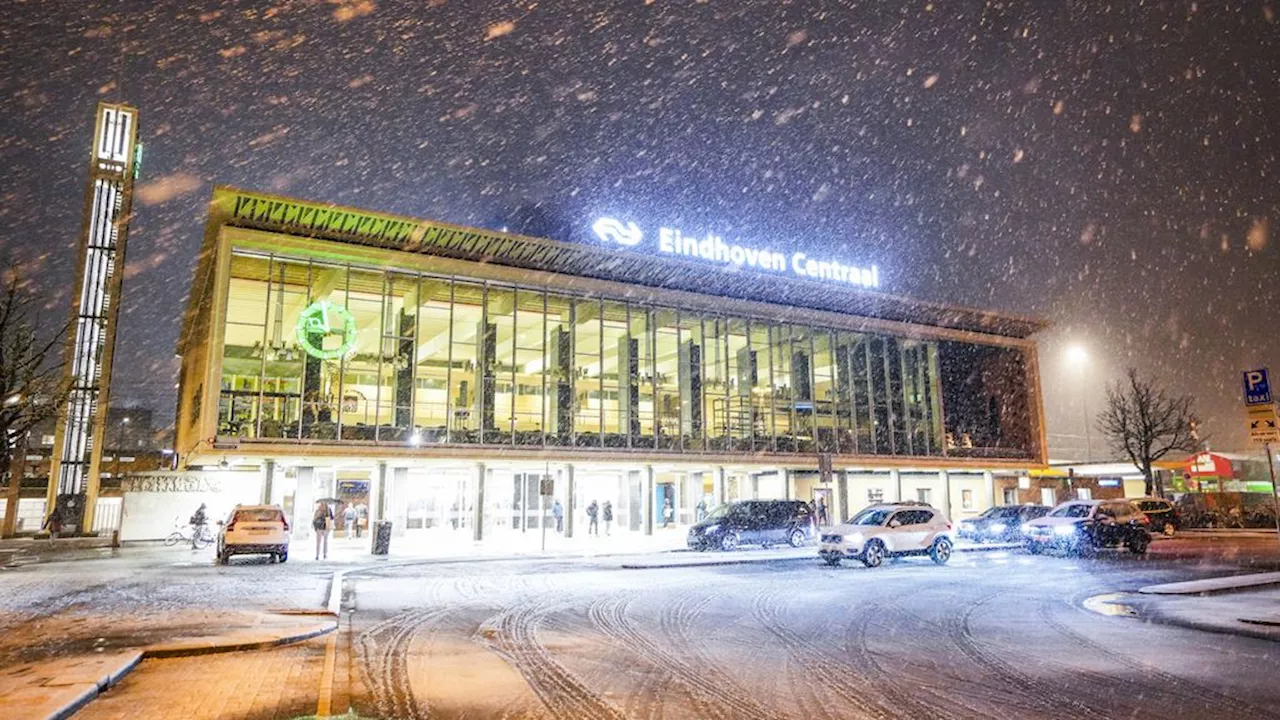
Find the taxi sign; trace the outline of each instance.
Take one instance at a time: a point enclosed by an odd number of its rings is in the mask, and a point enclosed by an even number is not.
[[[1273,400],[1269,385],[1268,368],[1259,368],[1242,372],[1243,379],[1244,401],[1247,406],[1272,404]]]

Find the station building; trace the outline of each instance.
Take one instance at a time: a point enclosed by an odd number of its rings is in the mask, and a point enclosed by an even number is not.
[[[367,505],[371,519],[390,519],[404,540],[520,543],[551,518],[550,504],[561,503],[564,535],[584,535],[588,505],[611,505],[614,534],[649,535],[688,523],[722,501],[756,498],[799,498],[826,506],[831,523],[871,502],[904,499],[927,501],[960,520],[997,502],[996,487],[1046,464],[1044,424],[1032,319],[910,300],[866,288],[881,275],[831,262],[841,273],[785,273],[786,265],[753,268],[659,252],[668,229],[646,233],[631,223],[596,224],[599,244],[571,243],[483,230],[220,187],[214,193],[180,343],[181,369],[175,445],[183,470],[227,481],[195,483],[230,500],[281,502],[304,534],[315,499]]]

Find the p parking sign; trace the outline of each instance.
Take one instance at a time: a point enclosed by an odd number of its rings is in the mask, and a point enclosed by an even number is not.
[[[1246,405],[1257,405],[1272,403],[1272,396],[1269,385],[1268,368],[1259,368],[1242,372],[1243,377],[1244,399]]]

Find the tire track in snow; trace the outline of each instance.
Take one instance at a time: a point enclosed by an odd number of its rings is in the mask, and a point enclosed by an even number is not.
[[[835,708],[835,716],[841,716],[849,707],[864,717],[887,720],[896,714],[891,706],[886,707],[877,688],[869,683],[840,657],[823,645],[788,627],[783,618],[783,608],[779,600],[780,589],[760,591],[753,600],[753,616],[780,641],[794,663],[804,670],[798,683],[793,679],[793,687],[797,686],[814,702],[824,706],[824,712],[829,710],[829,706],[821,700],[808,684],[835,677],[837,681],[824,683],[824,687],[848,705]],[[806,677],[810,683],[803,682]]]
[[[478,631],[483,642],[513,665],[521,674],[534,692],[557,719],[566,718],[570,720],[621,720],[626,716],[614,706],[588,689],[570,672],[553,658],[538,637],[537,626],[544,615],[569,604],[539,602],[533,598],[524,598],[517,607],[508,608],[485,622]]]
[[[663,649],[648,635],[637,630],[625,617],[625,611],[635,596],[619,598],[609,598],[592,604],[589,613],[602,630],[653,665],[664,668],[669,675],[689,691],[701,717],[734,720],[738,718],[777,718],[782,717],[751,699],[751,695],[726,675],[709,663],[694,668],[682,657]]]

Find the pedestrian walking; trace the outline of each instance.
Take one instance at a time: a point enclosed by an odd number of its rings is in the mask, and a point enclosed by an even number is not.
[[[664,505],[662,513],[663,519],[663,528],[667,527],[672,523],[674,516],[674,510],[670,498],[664,498]]]
[[[362,529],[367,525],[368,513],[367,505],[362,502],[356,505],[357,518],[356,525],[356,537],[359,538],[362,536]]]
[[[817,514],[818,524],[825,527],[828,523],[828,510],[825,497],[823,496],[819,496],[817,506]]]
[[[704,495],[699,501],[695,508],[695,513],[696,521],[700,522],[702,520],[706,518],[707,511],[706,499]]]
[[[348,504],[343,513],[345,537],[350,540],[353,536],[354,528],[357,522],[357,512],[352,504]]]
[[[323,501],[318,501],[315,506],[312,523],[312,527],[316,534],[316,560],[320,560],[322,556],[327,560],[328,540],[329,532],[335,516],[328,504]]]
[[[587,507],[586,510],[589,522],[588,529],[588,534],[599,535],[598,518],[598,507],[597,502],[593,499]]]
[[[564,509],[559,499],[558,498],[554,500],[552,508],[552,513],[555,523],[555,529],[557,533],[563,533],[563,521]]]
[[[47,528],[49,532],[50,546],[62,531],[65,520],[65,513],[61,502],[55,502],[54,506],[47,517],[41,529]]]
[[[606,500],[603,504],[602,511],[602,516],[604,523],[606,536],[611,535],[611,525],[614,518],[613,509],[611,501]]]

